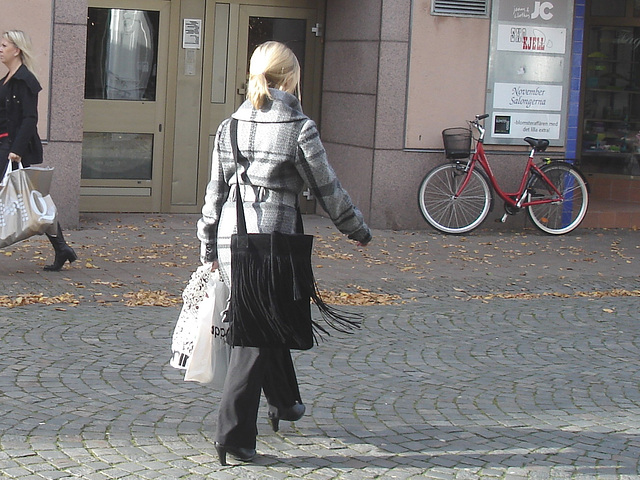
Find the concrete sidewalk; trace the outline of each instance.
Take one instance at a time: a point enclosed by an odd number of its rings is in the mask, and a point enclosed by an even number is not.
[[[637,287],[640,276],[636,261],[640,253],[640,233],[632,230],[603,230],[579,229],[566,236],[548,236],[534,229],[501,231],[479,230],[465,236],[445,235],[431,231],[374,231],[374,239],[368,247],[360,248],[337,231],[327,218],[305,214],[305,229],[316,236],[314,265],[320,287],[336,292],[359,293],[358,287],[377,293],[397,295],[404,299],[431,297],[501,294],[549,294]],[[196,215],[84,214],[80,230],[67,232],[66,237],[76,250],[80,259],[70,267],[68,263],[61,272],[43,272],[42,267],[53,260],[53,251],[45,237],[36,237],[0,251],[0,281],[6,295],[42,293],[51,296],[66,293],[83,302],[123,302],[124,295],[144,291],[164,291],[171,297],[178,297],[191,273],[198,265],[199,245],[195,235]]]
[[[207,386],[183,382],[181,373],[168,365],[171,333],[180,309],[180,292],[199,261],[194,215],[84,215],[81,229],[66,234],[80,259],[60,272],[41,271],[54,257],[45,238],[35,238],[0,252],[0,281],[5,295],[0,305],[32,304],[0,309],[0,478],[37,479],[237,479],[256,478],[354,479],[393,478],[640,478],[640,354],[638,232],[581,229],[565,237],[549,237],[533,230],[481,231],[465,236],[446,236],[432,232],[374,232],[374,241],[364,250],[343,238],[323,217],[305,216],[306,231],[316,234],[316,272],[321,288],[365,315],[364,327],[354,336],[336,335],[314,349],[294,355],[308,414],[295,424],[284,422],[278,434],[269,431],[265,405],[261,406],[257,461],[241,466],[219,467],[213,447],[218,392]]]

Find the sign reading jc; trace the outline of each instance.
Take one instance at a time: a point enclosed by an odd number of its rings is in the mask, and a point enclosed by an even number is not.
[[[550,2],[544,2],[536,1],[534,6],[534,10],[531,16],[531,19],[541,18],[543,20],[550,20],[554,15],[549,11],[553,8],[553,4]]]

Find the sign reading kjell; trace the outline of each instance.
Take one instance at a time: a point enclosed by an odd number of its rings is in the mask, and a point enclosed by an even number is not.
[[[487,143],[521,144],[524,135],[550,139],[552,145],[560,146],[564,144],[566,115],[563,108],[568,102],[569,79],[568,70],[569,60],[567,36],[571,31],[573,3],[567,0],[542,1],[526,0],[495,0],[493,9],[490,66],[488,74],[487,108],[491,121]]]
[[[516,25],[501,24],[498,28],[497,49],[501,51],[508,51],[529,53],[530,52],[564,54],[566,46],[566,28],[524,27]]]

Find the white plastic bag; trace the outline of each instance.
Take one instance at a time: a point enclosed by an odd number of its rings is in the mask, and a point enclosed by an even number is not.
[[[11,161],[6,169],[5,174],[0,183],[0,248],[8,246],[35,235],[40,235],[51,230],[57,222],[57,209],[48,192],[54,168],[24,168],[19,164],[17,170],[12,170]],[[38,188],[47,192],[46,196]]]
[[[198,307],[198,329],[195,339],[192,354],[188,360],[184,380],[207,384],[211,383],[216,387],[222,387],[226,376],[231,348],[226,341],[229,325],[223,322],[224,314],[228,304],[229,296],[229,290],[227,286],[220,278],[218,271],[215,271],[208,282],[205,295]]]
[[[172,357],[170,363],[174,368],[186,370],[189,359],[192,355],[194,345],[199,329],[198,315],[199,307],[205,296],[209,284],[215,276],[211,269],[211,265],[200,265],[192,274],[189,281],[182,294],[183,305],[176,324],[172,337]]]

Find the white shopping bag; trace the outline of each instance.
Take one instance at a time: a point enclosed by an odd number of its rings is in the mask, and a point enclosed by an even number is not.
[[[229,290],[226,284],[221,280],[217,271],[212,274],[207,286],[206,293],[198,308],[198,329],[195,339],[192,353],[187,362],[184,380],[208,384],[212,384],[216,387],[222,387],[226,376],[231,349],[226,341],[229,325],[223,321],[229,298]]]
[[[35,235],[41,235],[54,229],[57,222],[57,209],[48,192],[54,168],[23,168],[20,163],[16,170],[11,170],[12,166],[9,164],[0,183],[0,248],[8,246]]]

